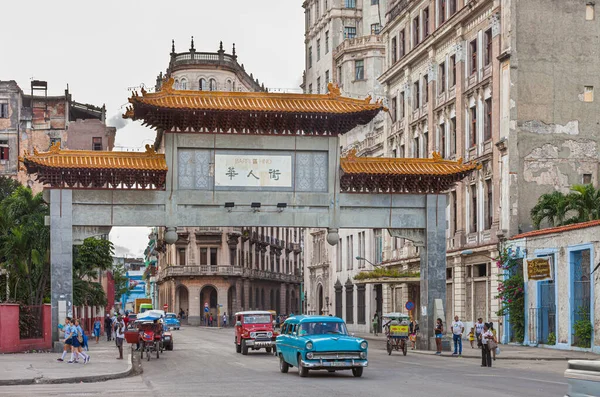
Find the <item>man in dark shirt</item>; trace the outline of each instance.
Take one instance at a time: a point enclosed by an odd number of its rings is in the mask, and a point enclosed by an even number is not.
[[[111,340],[112,328],[112,321],[110,317],[110,314],[107,313],[105,318],[104,321],[105,331],[107,335],[107,341],[109,341]]]

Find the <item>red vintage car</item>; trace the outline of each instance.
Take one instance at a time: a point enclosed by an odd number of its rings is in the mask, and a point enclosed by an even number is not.
[[[235,314],[235,338],[236,352],[247,356],[249,349],[258,350],[264,347],[269,354],[275,347],[276,334],[273,328],[273,320],[272,313],[268,311],[244,311]]]

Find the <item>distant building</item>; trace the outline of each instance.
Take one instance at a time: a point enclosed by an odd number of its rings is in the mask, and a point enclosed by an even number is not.
[[[145,267],[143,258],[113,257],[113,263],[115,266],[122,265],[126,273],[127,283],[129,290],[121,296],[119,310],[124,311],[128,310],[133,312],[134,308],[135,299],[140,298],[147,298],[146,293],[146,282],[143,277]]]
[[[13,79],[9,81],[0,81],[0,175],[12,177],[27,185],[31,186],[35,193],[42,191],[42,186],[28,177],[25,172],[19,170],[18,157],[33,150],[46,151],[51,145],[59,143],[62,149],[94,150],[113,150],[116,128],[106,126],[106,110],[104,106],[100,107],[75,102],[67,88],[63,95],[48,96],[48,84],[44,81],[32,80],[30,93],[25,93]]]

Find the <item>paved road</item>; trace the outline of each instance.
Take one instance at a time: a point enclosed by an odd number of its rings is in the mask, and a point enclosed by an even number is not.
[[[232,330],[187,328],[175,332],[175,350],[164,354],[159,360],[143,361],[144,372],[142,376],[91,384],[44,385],[12,387],[0,387],[0,396],[94,396],[98,395],[115,396],[257,396],[262,395],[311,396],[389,396],[408,395],[412,397],[441,395],[462,396],[484,395],[490,397],[526,396],[531,397],[564,396],[568,388],[563,375],[567,362],[496,361],[494,369],[482,368],[476,360],[433,357],[415,354],[404,357],[396,353],[388,357],[382,342],[371,342],[369,350],[370,365],[365,371],[362,378],[353,378],[350,372],[345,371],[332,374],[325,372],[311,372],[308,378],[300,378],[293,367],[288,374],[280,374],[277,360],[274,356],[252,351],[247,357],[235,353]]]

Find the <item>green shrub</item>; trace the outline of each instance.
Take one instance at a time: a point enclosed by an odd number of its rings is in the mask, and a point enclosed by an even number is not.
[[[361,280],[383,278],[409,278],[420,277],[420,272],[399,272],[398,270],[386,268],[377,268],[371,271],[365,271],[361,272],[354,276],[354,280]]]
[[[578,313],[581,318],[575,322],[574,327],[574,332],[577,342],[577,347],[587,348],[591,347],[592,330],[593,330],[592,324],[590,320],[588,311],[581,307],[578,309]]]
[[[551,332],[548,336],[546,345],[547,344],[550,345],[555,345],[556,343],[556,336],[554,332]]]

